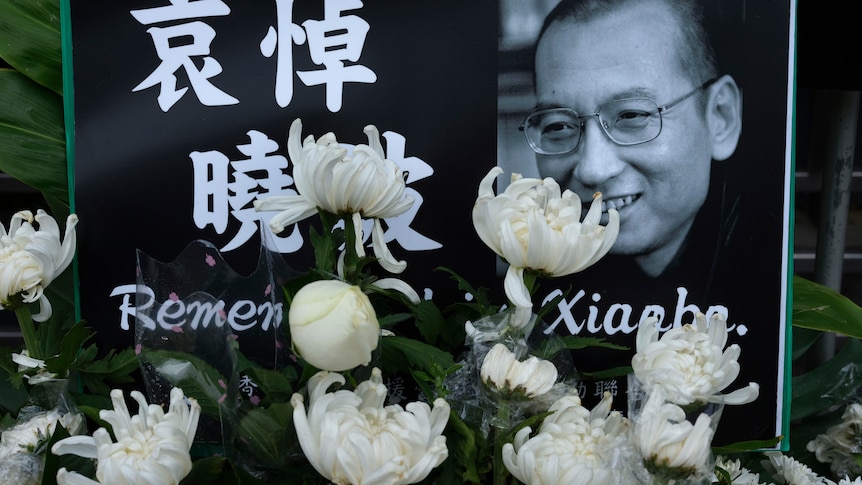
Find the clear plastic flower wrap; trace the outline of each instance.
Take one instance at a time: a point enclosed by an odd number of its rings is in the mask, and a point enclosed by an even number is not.
[[[246,408],[253,409],[266,397],[251,377],[240,369],[249,367],[248,361],[268,370],[279,370],[296,365],[290,360],[288,338],[283,327],[284,309],[282,286],[294,274],[279,255],[271,253],[263,243],[257,266],[249,276],[240,275],[226,262],[216,247],[207,241],[192,241],[172,262],[162,263],[139,250],[136,301],[136,347],[150,401],[156,403],[166,403],[172,388],[178,386],[200,402],[203,411],[196,443],[201,453],[233,453],[233,444],[244,437],[240,422]],[[261,232],[261,238],[272,237],[268,230]]]
[[[715,458],[711,451],[712,440],[719,423],[724,404],[711,402],[682,407],[668,400],[659,386],[648,393],[642,384],[632,373],[628,377],[628,407],[633,446],[640,455],[639,459],[631,460],[628,464],[642,483],[651,484],[673,483],[679,485],[709,483],[714,473]]]
[[[509,308],[466,324],[466,351],[461,360],[462,367],[447,379],[446,386],[449,391],[448,399],[457,413],[467,422],[478,425],[486,435],[492,428],[507,428],[529,416],[546,411],[555,402],[576,388],[576,372],[570,356],[559,337],[553,335],[532,339],[525,337],[536,324],[536,315],[532,315],[526,327],[513,328],[512,323],[518,311],[514,308]],[[487,366],[495,366],[487,358],[492,350],[501,346],[509,353],[496,363],[508,366],[509,373],[506,369],[488,370]],[[549,368],[553,368],[552,382],[539,376],[552,373]],[[508,382],[496,382],[494,375],[505,378],[508,373]],[[545,381],[541,389],[536,389],[538,380]],[[487,365],[483,376],[483,363]],[[524,377],[519,379],[515,374]]]

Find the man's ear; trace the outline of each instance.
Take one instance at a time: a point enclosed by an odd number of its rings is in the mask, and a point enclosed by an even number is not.
[[[706,115],[707,124],[709,128],[712,145],[712,159],[720,161],[728,158],[735,152],[742,128],[742,96],[738,86],[733,78],[728,75],[723,75],[709,88]]]

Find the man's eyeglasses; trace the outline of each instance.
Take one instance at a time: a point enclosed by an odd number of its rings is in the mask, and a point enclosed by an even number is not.
[[[662,106],[658,106],[651,98],[631,98],[615,100],[600,106],[597,112],[588,114],[579,114],[574,110],[562,107],[539,110],[529,115],[518,129],[524,132],[532,149],[537,153],[545,155],[556,155],[568,153],[577,148],[584,132],[586,120],[590,117],[597,116],[599,124],[610,140],[619,145],[625,146],[646,143],[658,137],[662,128],[662,113],[668,110],[714,83],[718,78],[709,80],[686,94]]]

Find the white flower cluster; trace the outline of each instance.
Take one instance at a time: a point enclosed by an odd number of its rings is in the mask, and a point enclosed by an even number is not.
[[[713,317],[708,324],[704,315],[698,315],[694,324],[670,331],[660,338],[654,321],[645,321],[638,330],[636,355],[632,359],[634,375],[630,385],[630,421],[611,409],[611,399],[608,393],[592,411],[584,409],[576,396],[564,397],[553,406],[535,436],[530,437],[531,430],[528,426],[517,433],[514,440],[503,448],[503,460],[510,473],[521,482],[533,484],[573,483],[586,485],[612,483],[698,483],[709,480],[713,475],[711,444],[722,405],[748,403],[757,397],[758,389],[756,383],[729,394],[720,393],[737,378],[739,349],[734,345],[725,352],[726,326],[722,317]],[[491,360],[503,362],[496,371],[510,387],[520,373],[514,363],[500,357]],[[757,483],[759,477],[739,467],[737,462],[736,469],[729,470],[736,483]]]
[[[333,384],[345,384],[345,377],[338,373],[322,371],[311,377],[308,384],[309,404],[307,413],[304,396],[297,393],[292,398],[294,424],[304,455],[319,474],[336,485],[362,484],[405,485],[420,482],[449,456],[445,438],[442,434],[449,417],[450,405],[441,398],[436,399],[432,407],[422,402],[411,402],[404,408],[398,405],[383,406],[387,393],[380,370],[374,367],[370,379],[359,384],[354,391],[345,390],[327,391]]]
[[[597,262],[610,250],[619,232],[619,216],[615,209],[608,209],[609,222],[605,226],[601,225],[601,194],[597,193],[586,215],[581,219],[582,203],[578,195],[568,190],[562,191],[558,183],[552,179],[523,178],[518,174],[512,174],[512,183],[500,194],[494,194],[493,184],[497,176],[504,172],[500,167],[494,167],[481,181],[472,214],[474,226],[481,240],[510,265],[504,280],[504,289],[509,300],[519,309],[526,309],[522,323],[526,323],[532,304],[530,290],[524,282],[525,271],[531,270],[550,277],[564,276],[582,271]]]
[[[61,467],[57,474],[57,484],[62,485],[177,485],[192,469],[192,460],[189,452],[197,429],[201,409],[197,401],[186,397],[180,388],[175,387],[171,390],[169,408],[167,414],[160,405],[149,404],[140,392],[132,391],[131,396],[138,404],[138,414],[130,416],[122,391],[114,389],[110,394],[114,410],[100,410],[100,418],[110,424],[116,441],[105,428],[99,428],[91,436],[72,436],[54,444],[52,451],[56,455],[72,454],[97,460],[96,481]]]
[[[512,475],[521,482],[529,484],[570,484],[587,485],[622,484],[635,483],[623,465],[630,457],[628,441],[629,423],[618,411],[611,411],[612,399],[611,394],[606,392],[601,402],[591,410],[584,408],[578,396],[568,396],[558,401],[549,410],[552,414],[544,420],[537,434],[531,437],[531,427],[522,428],[515,436],[513,443],[506,443],[502,450],[503,463]]]
[[[67,218],[64,237],[61,243],[59,226],[55,220],[40,208],[35,215],[30,211],[20,211],[13,215],[8,231],[0,223],[0,309],[14,307],[19,304],[36,302],[40,303],[40,311],[32,316],[33,320],[39,322],[47,320],[52,315],[52,308],[43,291],[71,262],[74,256],[76,247],[75,228],[79,219],[73,214]]]
[[[640,323],[636,339],[636,354],[632,357],[633,377],[630,381],[630,409],[634,426],[634,445],[642,457],[645,469],[649,474],[674,479],[702,479],[712,474],[714,461],[711,451],[711,443],[723,404],[743,404],[753,401],[759,395],[759,386],[755,383],[728,394],[721,394],[738,376],[740,347],[734,344],[724,350],[727,342],[727,330],[724,318],[718,313],[707,320],[704,314],[697,314],[693,323],[669,330],[660,338],[656,320],[651,318]]]
[[[862,476],[862,403],[852,403],[847,406],[842,416],[842,422],[829,428],[825,433],[818,436],[807,444],[807,449],[815,454],[817,460],[823,463],[828,463],[833,474],[837,476]]]

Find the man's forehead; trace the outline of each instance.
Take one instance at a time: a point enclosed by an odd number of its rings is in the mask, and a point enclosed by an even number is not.
[[[558,21],[551,25],[541,40],[536,53],[536,71],[537,93],[541,96],[553,89],[555,95],[564,95],[567,90],[576,89],[593,93],[604,101],[629,97],[648,97],[661,96],[664,91],[686,82],[679,62],[675,26],[657,26],[650,22],[632,22],[632,18],[639,15],[636,10],[617,17],[612,17],[608,14],[586,23],[577,23]]]

